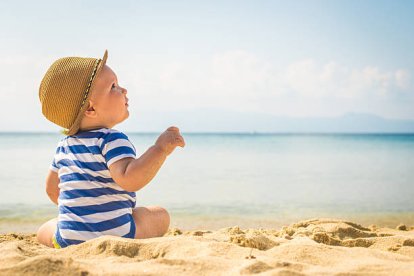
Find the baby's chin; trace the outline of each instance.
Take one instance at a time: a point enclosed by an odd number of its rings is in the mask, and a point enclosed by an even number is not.
[[[125,117],[123,121],[125,121],[128,117],[129,119],[129,111],[127,108],[125,112]]]

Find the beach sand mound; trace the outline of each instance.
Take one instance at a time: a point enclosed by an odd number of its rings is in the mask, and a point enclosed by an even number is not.
[[[133,240],[107,236],[88,241],[82,244],[62,249],[48,248],[37,243],[35,235],[13,234],[0,235],[0,275],[184,275],[240,275],[249,274],[272,275],[320,275],[343,274],[414,275],[414,230],[408,227],[396,229],[382,228],[372,226],[366,227],[347,221],[331,219],[312,219],[286,226],[279,230],[271,229],[241,229],[237,226],[213,231],[204,230],[190,231],[182,231],[176,228],[170,229],[164,237],[141,240]]]

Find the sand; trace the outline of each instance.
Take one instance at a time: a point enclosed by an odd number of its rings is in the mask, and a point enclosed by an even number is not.
[[[249,274],[274,275],[414,275],[414,227],[400,225],[398,229],[380,228],[374,225],[363,226],[348,221],[332,219],[311,219],[286,226],[279,229],[242,229],[238,227],[223,228],[215,231],[202,230],[194,231],[182,231],[176,228],[171,229],[164,237],[141,240],[134,240],[105,236],[74,246],[63,249],[48,248],[37,243],[34,234],[8,234],[0,235],[0,275],[185,275],[240,275]]]

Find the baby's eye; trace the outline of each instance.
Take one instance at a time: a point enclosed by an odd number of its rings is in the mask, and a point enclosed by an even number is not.
[[[123,93],[123,89],[121,87],[117,86],[116,86],[115,82],[114,84],[112,84],[111,90],[115,89],[119,92]]]

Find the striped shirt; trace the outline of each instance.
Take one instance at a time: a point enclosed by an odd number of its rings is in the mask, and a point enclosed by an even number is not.
[[[60,191],[58,202],[59,214],[55,239],[61,248],[73,244],[77,244],[102,235],[111,235],[131,238],[135,237],[135,225],[132,215],[132,210],[135,206],[136,200],[135,192],[127,192],[112,179],[108,168],[112,164],[121,159],[129,157],[135,158],[136,152],[134,147],[125,134],[114,129],[103,128],[94,130],[81,132],[74,135],[63,138],[59,143],[50,169],[58,173],[60,181],[59,185]]]

